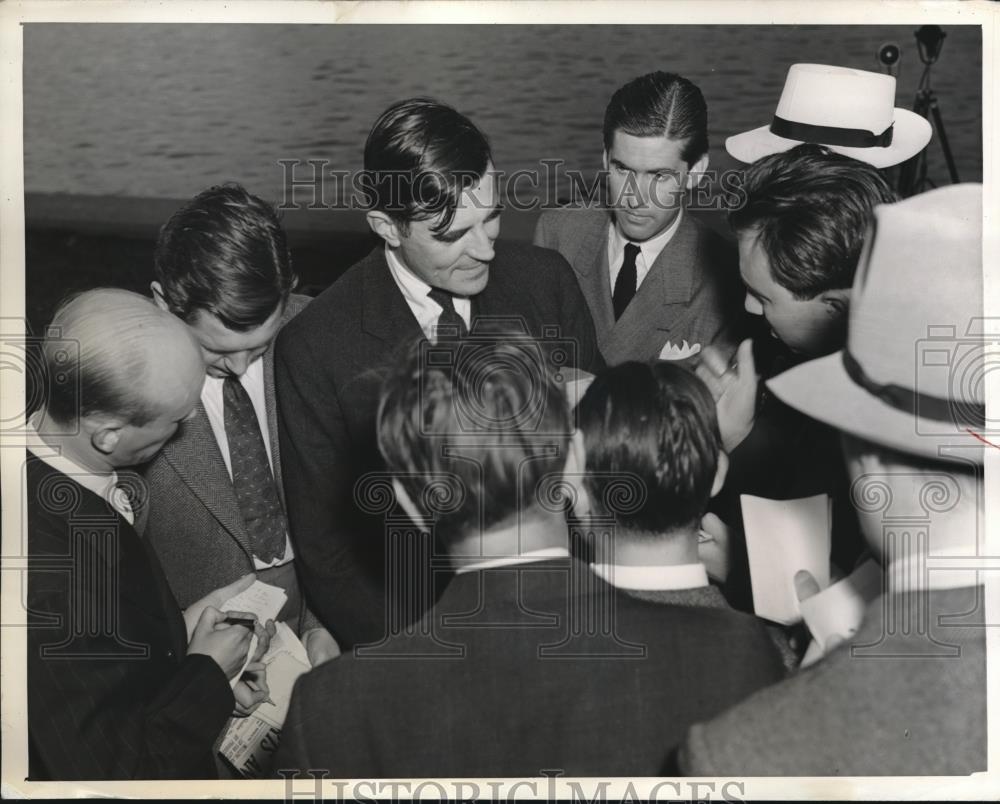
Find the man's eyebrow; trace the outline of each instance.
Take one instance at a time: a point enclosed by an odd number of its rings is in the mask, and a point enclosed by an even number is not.
[[[612,165],[628,172],[651,174],[656,173],[665,173],[676,174],[680,172],[676,169],[668,166],[658,167],[654,167],[644,171],[640,171],[627,165],[617,158],[611,158],[609,161]]]
[[[465,227],[465,228],[433,235],[433,238],[442,242],[455,242],[465,235],[472,227]],[[493,220],[500,215],[502,208],[502,204],[498,201],[485,220],[487,222]]]

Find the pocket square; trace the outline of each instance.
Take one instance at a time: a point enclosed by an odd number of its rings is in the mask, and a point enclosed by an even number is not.
[[[668,340],[662,349],[659,355],[659,360],[683,360],[694,356],[700,353],[702,347],[700,343],[690,344],[685,339],[679,347]]]

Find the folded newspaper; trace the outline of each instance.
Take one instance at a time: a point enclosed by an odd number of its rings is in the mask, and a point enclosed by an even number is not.
[[[296,679],[311,668],[305,648],[291,629],[284,622],[278,622],[269,648],[261,660],[266,666],[266,678],[271,702],[263,702],[249,717],[232,719],[219,747],[219,752],[244,778],[260,778],[269,772],[270,759],[277,747]]]

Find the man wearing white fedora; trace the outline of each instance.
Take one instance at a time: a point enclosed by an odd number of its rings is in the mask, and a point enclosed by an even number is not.
[[[895,106],[896,79],[889,75],[829,65],[809,64],[793,64],[789,69],[777,108],[770,124],[729,137],[725,143],[727,152],[736,159],[749,163],[767,155],[784,151],[804,142],[824,145],[834,151],[882,169],[907,161],[927,146],[932,134],[930,123],[918,114]]]
[[[985,406],[982,316],[982,186],[967,184],[947,187],[876,209],[876,226],[860,262],[853,290],[847,345],[842,351],[796,367],[769,382],[770,389],[785,402],[842,431],[842,441],[855,504],[869,546],[886,567],[884,592],[867,610],[857,633],[836,636],[823,642],[828,652],[821,661],[786,681],[762,691],[712,721],[692,728],[678,758],[681,768],[690,775],[963,775],[986,769],[985,613],[982,580],[976,563],[982,531]]]

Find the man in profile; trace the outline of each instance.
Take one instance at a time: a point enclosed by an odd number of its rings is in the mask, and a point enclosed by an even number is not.
[[[568,266],[559,256],[528,245],[499,242],[501,204],[491,150],[485,136],[460,112],[430,99],[411,99],[392,105],[375,123],[366,142],[364,158],[369,224],[381,243],[312,303],[278,335],[276,369],[284,479],[292,532],[309,603],[342,646],[377,640],[386,633],[388,612],[386,574],[398,570],[385,555],[383,521],[367,513],[354,491],[358,477],[383,465],[375,443],[375,419],[380,381],[395,357],[416,342],[479,336],[491,330],[513,328],[551,345],[547,353],[557,365],[593,370],[601,365],[590,314]],[[407,603],[396,621],[415,620],[422,614],[420,603]],[[401,573],[416,584],[422,569],[410,565]]]
[[[689,189],[696,187],[708,166],[707,105],[699,88],[684,77],[666,72],[655,72],[634,79],[615,92],[605,111],[603,134],[608,195],[607,207],[571,208],[543,212],[534,235],[536,245],[559,251],[571,264],[592,313],[602,353],[610,366],[632,359],[642,362],[658,359],[688,360],[694,365],[701,349],[713,343],[728,355],[735,347],[743,320],[736,270],[736,252],[732,244],[698,220],[698,214],[685,208],[684,199]]]
[[[128,496],[117,470],[149,461],[193,412],[205,372],[198,345],[182,323],[133,292],[109,289],[86,292],[63,304],[56,313],[42,350],[50,384],[45,405],[31,417],[25,484],[28,518],[28,689],[29,775],[36,780],[211,778],[217,774],[211,748],[231,713],[246,714],[267,696],[266,688],[254,692],[243,682],[229,686],[243,666],[254,629],[227,623],[227,615],[253,620],[253,614],[223,613],[217,608],[252,582],[251,575],[190,605],[182,617],[154,553],[133,527],[143,492],[134,477],[127,481],[134,493]],[[264,649],[269,637],[256,625]]]

